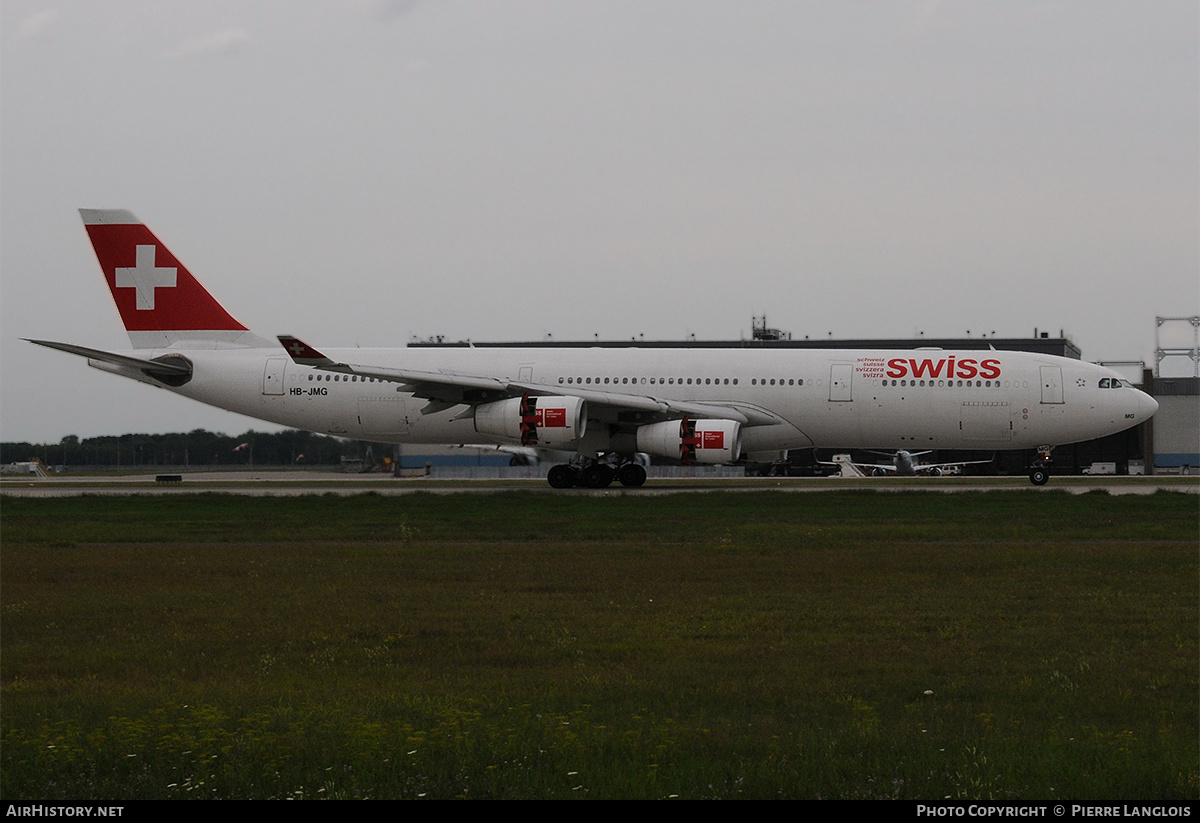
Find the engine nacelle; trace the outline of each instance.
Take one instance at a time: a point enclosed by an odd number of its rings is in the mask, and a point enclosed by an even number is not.
[[[518,441],[522,446],[568,450],[574,448],[586,431],[586,401],[576,397],[526,395],[522,397],[480,405],[474,409],[474,422],[476,431],[483,434],[507,438]]]
[[[637,451],[678,459],[685,463],[698,463],[717,464],[735,462],[741,455],[740,424],[735,421],[720,419],[704,419],[694,420],[686,417],[679,421],[670,421],[642,426],[636,430]]]

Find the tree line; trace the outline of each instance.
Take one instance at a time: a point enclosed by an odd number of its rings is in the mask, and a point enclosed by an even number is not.
[[[0,462],[7,463],[37,460],[48,466],[81,467],[196,466],[281,466],[338,465],[347,460],[378,460],[393,453],[391,446],[344,439],[295,430],[271,433],[249,430],[239,435],[228,435],[197,429],[187,433],[131,434],[85,438],[69,435],[54,443],[0,442]]]

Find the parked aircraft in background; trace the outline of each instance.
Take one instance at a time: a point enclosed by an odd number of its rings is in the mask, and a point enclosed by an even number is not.
[[[861,472],[868,473],[875,476],[893,475],[904,476],[914,476],[922,474],[935,477],[960,468],[966,465],[983,464],[993,462],[990,460],[957,461],[938,463],[922,463],[917,460],[919,456],[931,453],[932,449],[913,453],[902,449],[892,453],[892,460],[891,464],[875,463],[863,463],[851,461],[848,455],[837,455],[832,462],[818,461],[823,465],[842,466],[848,461]],[[846,458],[840,462],[837,458]]]
[[[227,410],[310,431],[382,442],[459,444],[486,443],[569,452],[575,457],[549,469],[551,486],[641,485],[647,477],[637,452],[704,465],[773,458],[787,449],[832,448],[891,449],[902,443],[922,448],[983,450],[1044,448],[1106,436],[1140,423],[1155,414],[1157,403],[1106,368],[1057,356],[1005,351],[603,348],[317,349],[290,335],[273,340],[256,335],[232,317],[153,234],[128,211],[84,209],[80,214],[131,341],[132,351],[112,352],[42,339],[31,342],[86,357],[90,365]],[[1033,483],[1046,483],[1045,469],[1031,470]]]

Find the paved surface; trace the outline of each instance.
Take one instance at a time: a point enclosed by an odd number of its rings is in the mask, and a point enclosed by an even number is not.
[[[470,480],[429,477],[393,478],[389,476],[285,471],[246,471],[242,472],[184,472],[180,483],[158,483],[154,474],[110,476],[55,476],[48,479],[6,477],[0,481],[0,496],[51,497],[90,495],[172,494],[214,492],[260,496],[296,496],[310,494],[334,494],[347,495],[369,493],[392,495],[426,492],[449,494],[489,493],[517,489],[546,493],[607,495],[620,494],[657,494],[702,491],[729,491],[750,492],[764,490],[807,492],[852,489],[873,489],[881,491],[941,491],[945,492],[1007,490],[1065,491],[1078,494],[1102,488],[1111,494],[1151,494],[1161,489],[1200,494],[1200,476],[1106,477],[1053,477],[1045,487],[1033,487],[1026,477],[988,478],[702,478],[651,478],[640,489],[625,489],[617,485],[601,490],[574,489],[567,491],[553,491],[542,478]]]

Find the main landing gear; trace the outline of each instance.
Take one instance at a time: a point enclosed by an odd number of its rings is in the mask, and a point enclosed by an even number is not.
[[[594,460],[589,460],[579,465],[573,464],[561,464],[551,467],[546,477],[552,488],[563,489],[578,486],[595,489],[605,488],[615,481],[626,487],[639,487],[645,483],[647,475],[644,467],[634,461],[615,465]]]

